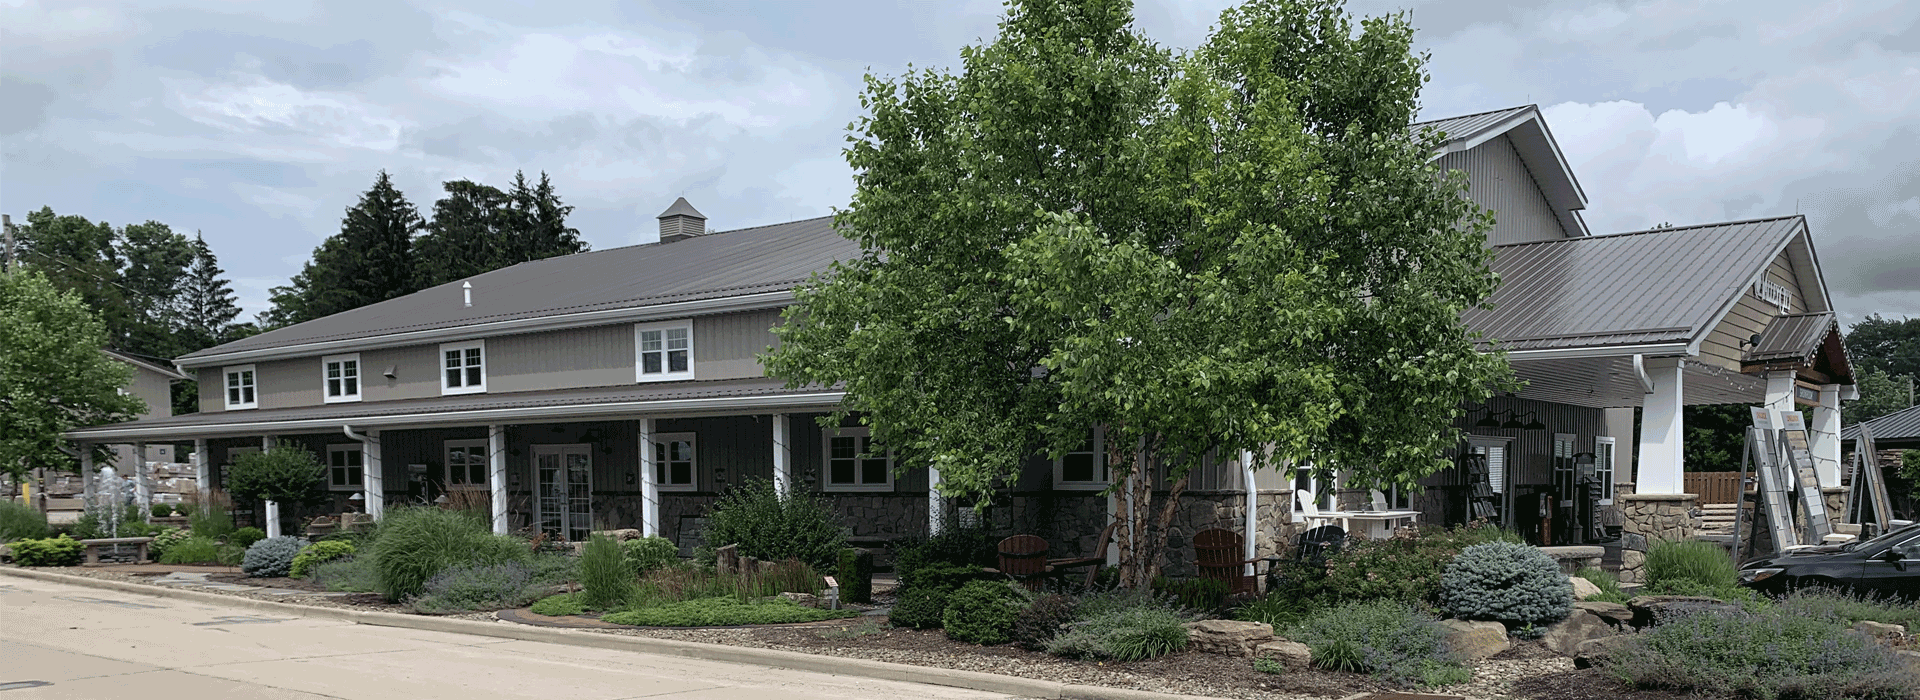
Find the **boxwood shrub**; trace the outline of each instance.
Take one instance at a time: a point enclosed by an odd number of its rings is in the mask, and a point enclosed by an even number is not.
[[[1010,641],[1010,633],[1023,608],[1021,596],[1004,582],[982,580],[968,583],[950,596],[942,617],[943,626],[948,637],[960,641],[983,645],[997,645]]]

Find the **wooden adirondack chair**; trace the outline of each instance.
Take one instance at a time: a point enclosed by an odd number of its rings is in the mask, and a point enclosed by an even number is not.
[[[1203,578],[1218,580],[1226,584],[1230,594],[1250,594],[1256,592],[1256,577],[1245,573],[1246,565],[1261,562],[1258,558],[1250,559],[1244,558],[1244,537],[1239,533],[1229,530],[1216,528],[1202,531],[1194,536],[1193,543],[1199,575]]]

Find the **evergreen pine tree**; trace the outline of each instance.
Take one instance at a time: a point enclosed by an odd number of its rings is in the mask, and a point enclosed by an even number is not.
[[[139,355],[160,358],[171,358],[192,350],[180,345],[177,332],[181,324],[178,301],[188,269],[194,258],[195,248],[183,235],[174,232],[164,223],[149,221],[124,227],[120,232],[119,249],[126,263],[121,282],[131,316],[121,349]]]
[[[512,254],[504,247],[515,224],[508,208],[509,196],[494,187],[466,180],[443,182],[446,194],[433,205],[433,218],[427,225],[427,233],[415,241],[415,268],[418,282],[417,287],[422,289],[466,278],[510,264]]]
[[[418,289],[412,250],[413,236],[426,227],[419,212],[392,183],[391,176],[383,170],[357,204],[347,210],[339,232],[316,248],[312,258],[288,286],[272,289],[273,310],[263,315],[262,320],[277,326],[303,322],[402,296]]]
[[[240,313],[237,297],[211,249],[199,233],[191,243],[191,262],[181,283],[176,303],[180,320],[177,339],[181,355],[235,340],[234,321]]]
[[[591,247],[580,239],[578,230],[566,226],[566,217],[574,208],[564,204],[555,191],[547,174],[542,171],[538,186],[528,190],[523,174],[517,172],[512,193],[514,209],[522,225],[514,248],[518,254],[515,263],[585,252]]]

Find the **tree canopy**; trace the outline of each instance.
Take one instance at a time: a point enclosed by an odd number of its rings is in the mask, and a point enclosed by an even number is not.
[[[562,203],[544,172],[537,185],[529,185],[523,173],[517,173],[509,191],[466,180],[443,182],[444,196],[435,203],[426,234],[415,241],[417,284],[422,289],[528,261],[588,251],[577,230],[566,226],[565,218],[573,208]]]
[[[59,290],[34,264],[22,271],[0,276],[0,469],[17,477],[34,468],[72,469],[74,462],[62,449],[62,433],[80,427],[124,420],[145,409],[139,398],[119,392],[131,380],[132,368],[100,352],[107,342],[107,329],[77,293]]]
[[[1843,418],[1848,425],[1869,420],[1913,406],[1911,384],[1920,380],[1920,318],[1893,320],[1874,314],[1853,325],[1844,336],[1847,349],[1854,366],[1859,399],[1849,403],[1843,411]]]
[[[326,469],[313,453],[295,444],[280,441],[267,451],[242,455],[229,470],[226,479],[227,488],[231,493],[245,498],[273,501],[286,505],[319,505],[327,500]]]
[[[416,207],[393,185],[390,175],[383,170],[355,205],[349,208],[342,220],[340,233],[327,239],[313,251],[312,259],[284,286],[271,289],[272,309],[261,318],[264,326],[292,325],[416,292],[412,251],[412,238],[426,227]]]
[[[870,76],[845,157],[856,172],[856,195],[835,223],[863,252],[800,289],[767,366],[789,382],[840,385],[847,391],[841,414],[855,413],[910,464],[938,466],[946,492],[980,497],[1015,477],[1028,454],[1064,454],[1102,424],[1122,475],[1140,458],[1175,486],[1154,527],[1163,534],[1185,473],[1204,455],[1251,451],[1259,464],[1337,464],[1361,482],[1407,484],[1446,465],[1440,454],[1459,440],[1451,418],[1512,379],[1502,356],[1480,353],[1457,317],[1495,289],[1483,240],[1491,218],[1463,195],[1464,178],[1428,165],[1439,136],[1411,131],[1426,58],[1411,51],[1412,29],[1401,15],[1354,22],[1334,0],[1260,0],[1224,12],[1212,37],[1196,51],[1172,55],[1132,29],[1131,4],[1122,0],[1011,2],[994,42],[963,48],[961,72],[923,71],[892,79]],[[1132,577],[1150,581],[1157,554],[1143,549]]]

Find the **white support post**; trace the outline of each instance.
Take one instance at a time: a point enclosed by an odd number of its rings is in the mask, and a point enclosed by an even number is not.
[[[92,445],[82,443],[78,445],[80,456],[80,468],[82,480],[83,498],[83,511],[93,509],[96,504],[96,487],[95,483],[97,478],[93,462]]]
[[[362,454],[363,484],[363,498],[365,513],[377,521],[384,517],[384,472],[383,447],[378,430],[367,430]]]
[[[508,513],[507,475],[506,471],[507,441],[504,425],[489,425],[488,454],[491,519],[492,530],[495,534],[504,535],[509,533]]]
[[[1819,404],[1813,411],[1809,422],[1810,446],[1820,484],[1824,488],[1841,487],[1841,464],[1840,435],[1842,423],[1840,385],[1828,384],[1821,386],[1819,393]]]
[[[131,446],[133,453],[133,462],[132,467],[134,471],[136,500],[139,505],[140,515],[143,522],[151,522],[152,487],[146,453],[146,443],[135,443]]]
[[[279,520],[279,506],[276,501],[268,500],[264,504],[264,518],[266,522],[266,532],[268,537],[281,537],[281,526]],[[273,448],[273,437],[269,435],[263,435],[261,448],[263,453],[270,452]]]
[[[1636,486],[1637,494],[1684,494],[1683,360],[1679,358],[1657,358],[1645,360],[1645,369],[1653,384],[1653,391],[1643,396],[1642,424],[1639,445],[1640,468]]]
[[[940,492],[942,480],[939,470],[930,464],[927,468],[929,484],[928,504],[929,516],[929,536],[937,536],[943,532],[943,498]]]
[[[1240,459],[1245,495],[1244,538],[1244,549],[1242,555],[1247,562],[1244,566],[1244,574],[1251,576],[1257,573],[1252,560],[1257,556],[1258,516],[1257,488],[1251,451],[1242,451]]]
[[[654,418],[641,418],[639,422],[640,465],[643,503],[643,535],[649,537],[660,536],[661,507],[657,481],[655,473],[655,450],[652,437],[654,432]]]
[[[772,419],[773,466],[773,483],[778,497],[784,500],[788,496],[791,489],[791,467],[792,461],[789,425],[789,417],[785,414],[773,414]]]
[[[196,476],[196,489],[200,502],[196,506],[202,506],[210,501],[209,495],[211,490],[211,466],[210,453],[207,440],[202,438],[194,440],[194,461]]]
[[[1767,385],[1766,390],[1765,406],[1771,410],[1778,412],[1797,410],[1794,402],[1796,373],[1790,369],[1784,371],[1770,371],[1766,372]]]

